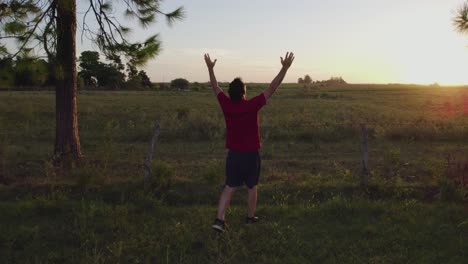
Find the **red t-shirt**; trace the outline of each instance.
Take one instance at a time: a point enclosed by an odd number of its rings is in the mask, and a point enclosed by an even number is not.
[[[261,145],[259,126],[259,121],[258,112],[266,103],[266,99],[263,93],[260,94],[248,100],[243,99],[239,102],[233,102],[222,92],[220,92],[217,97],[225,117],[226,129],[226,148],[236,151],[254,151],[260,149]]]

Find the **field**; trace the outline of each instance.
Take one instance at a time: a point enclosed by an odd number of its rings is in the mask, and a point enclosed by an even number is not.
[[[260,113],[260,124],[263,142],[258,214],[265,219],[254,226],[245,226],[245,189],[238,189],[227,215],[230,231],[219,236],[210,229],[224,177],[224,120],[218,104],[211,91],[80,91],[78,97],[78,116],[82,148],[85,158],[71,170],[54,168],[50,162],[53,151],[55,120],[53,91],[0,91],[0,256],[3,263],[459,263],[468,263],[468,145],[468,87],[434,87],[410,85],[349,85],[305,88],[297,85],[284,84]],[[143,188],[143,166],[155,119],[160,120],[161,134],[155,148],[150,188]],[[362,164],[362,123],[368,129],[369,171],[368,186],[360,187]],[[266,84],[248,84],[247,97],[260,93]]]

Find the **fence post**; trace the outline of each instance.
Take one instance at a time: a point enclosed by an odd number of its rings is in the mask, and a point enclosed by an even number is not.
[[[160,124],[158,119],[156,119],[154,129],[153,136],[148,147],[147,156],[144,163],[144,182],[146,187],[148,185],[151,173],[151,163],[153,156],[154,151],[154,147],[159,136],[160,132]]]
[[[362,171],[360,181],[361,188],[367,185],[369,175],[368,156],[368,131],[366,125],[367,124],[361,124],[362,136]]]

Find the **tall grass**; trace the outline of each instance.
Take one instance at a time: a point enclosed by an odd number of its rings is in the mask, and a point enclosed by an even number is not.
[[[0,255],[5,263],[53,262],[74,263],[390,263],[412,262],[433,263],[464,263],[468,259],[466,253],[468,231],[466,207],[467,189],[454,179],[452,170],[447,167],[447,155],[455,155],[460,162],[465,160],[468,119],[463,111],[465,88],[431,88],[418,86],[356,85],[305,88],[287,84],[277,92],[260,113],[260,124],[263,141],[259,204],[259,213],[264,219],[256,226],[244,226],[246,189],[237,190],[227,215],[231,231],[221,236],[208,229],[215,214],[216,201],[224,182],[224,120],[218,104],[210,91],[186,92],[102,92],[81,91],[78,96],[80,135],[85,159],[73,170],[61,170],[50,163],[54,139],[54,97],[52,92],[0,92],[0,235]],[[161,122],[161,134],[155,149],[150,186],[144,189],[142,166],[152,132],[152,123],[157,116]],[[361,123],[366,123],[369,133],[369,185],[363,189],[358,186],[361,169]],[[264,84],[251,84],[247,94],[254,95],[262,91]]]

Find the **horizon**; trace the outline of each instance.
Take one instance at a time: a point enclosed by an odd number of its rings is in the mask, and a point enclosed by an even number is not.
[[[439,87],[468,87],[468,83],[452,84],[441,84],[436,82],[427,84],[423,83],[363,83],[365,82],[359,83],[355,83],[347,82],[344,84],[336,84],[339,85],[353,85],[351,86],[360,85],[369,85],[373,86],[384,85],[407,86],[418,86]],[[195,83],[206,84],[210,84],[210,80],[202,81],[192,81],[187,79],[191,84]],[[282,81],[281,85],[299,85],[302,83],[294,82],[286,82]],[[246,84],[268,84],[271,82],[258,82],[253,81],[249,82],[243,82]],[[168,84],[173,80],[168,80],[163,82],[161,81],[152,81],[153,84],[163,83]],[[218,83],[228,84],[232,81],[218,81]],[[329,79],[323,80],[313,80],[313,85],[316,81],[320,82],[324,82]]]
[[[370,83],[381,84],[394,83],[430,85],[436,83],[442,86],[468,84],[468,75],[464,73],[468,66],[468,37],[456,32],[452,24],[454,13],[464,2],[460,0],[439,1],[435,0],[424,1],[420,0],[383,2],[370,0],[330,1],[295,1],[286,5],[280,0],[238,1],[234,2],[225,0],[214,2],[205,0],[197,1],[178,0],[163,3],[162,8],[168,11],[183,5],[186,11],[186,18],[169,27],[162,20],[147,29],[135,29],[134,36],[139,39],[150,33],[160,33],[163,49],[160,55],[151,61],[143,68],[154,82],[168,82],[176,78],[183,78],[195,83],[209,80],[202,54],[207,53],[218,60],[215,70],[218,81],[229,82],[237,76],[242,76],[245,82],[268,83],[275,76],[280,68],[280,57],[288,51],[294,52],[296,58],[284,81],[292,84],[308,73],[314,80],[325,80],[333,76],[342,76],[348,83]],[[242,14],[242,19],[236,18],[235,13]]]
[[[159,55],[139,69],[146,71],[152,82],[168,82],[177,78],[183,78],[193,82],[207,82],[209,78],[203,58],[205,52],[218,61],[214,70],[218,81],[227,82],[241,75],[246,83],[269,83],[280,69],[280,57],[289,51],[294,52],[296,58],[283,82],[294,83],[307,74],[314,80],[326,80],[333,76],[341,76],[346,82],[356,84],[412,84],[450,86],[462,86],[468,83],[468,35],[456,32],[453,22],[456,10],[466,1],[462,0],[409,0],[382,1],[368,0],[350,0],[345,2],[334,0],[324,2],[316,0],[299,0],[286,4],[281,0],[233,1],[222,0],[214,2],[206,0],[193,1],[183,0],[175,0],[161,3],[162,11],[171,11],[183,5],[186,17],[170,26],[162,19],[146,28],[139,27],[136,22],[120,16],[122,5],[114,4],[115,14],[123,24],[132,27],[131,40],[142,41],[148,36],[158,33],[162,42],[162,49]],[[86,50],[100,51],[90,40],[77,38],[77,55]],[[81,25],[85,5],[78,0],[78,24]],[[77,37],[82,32],[78,28]]]

